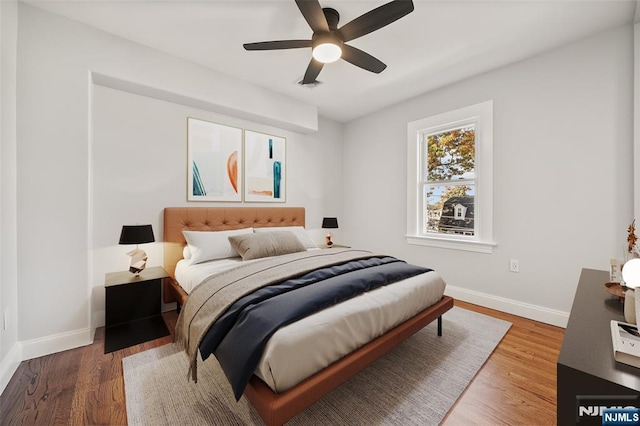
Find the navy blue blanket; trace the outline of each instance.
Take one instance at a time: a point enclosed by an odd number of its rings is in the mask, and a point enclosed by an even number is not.
[[[251,376],[258,365],[267,341],[279,328],[333,305],[370,290],[430,271],[429,269],[408,264],[392,257],[371,257],[325,268],[321,268],[293,279],[286,280],[279,284],[264,287],[240,299],[230,306],[209,330],[199,347],[203,360],[208,358],[212,353],[216,356],[232,387],[235,397],[239,400]]]

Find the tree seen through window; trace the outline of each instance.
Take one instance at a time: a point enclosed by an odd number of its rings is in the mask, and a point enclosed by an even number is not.
[[[468,125],[463,127],[432,133],[426,135],[426,163],[424,180],[425,186],[425,224],[427,233],[438,233],[474,235],[475,187],[475,152],[476,146],[475,131],[475,125]],[[454,206],[463,206],[466,214],[461,216],[455,213],[461,210]]]

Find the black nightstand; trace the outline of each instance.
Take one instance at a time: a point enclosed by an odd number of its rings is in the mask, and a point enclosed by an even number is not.
[[[152,267],[144,270],[137,276],[127,271],[110,273],[106,273],[105,284],[106,297],[105,304],[106,311],[105,320],[105,353],[111,352],[161,337],[169,335],[169,331],[165,324],[161,314],[161,290],[162,280],[170,277],[162,267]]]

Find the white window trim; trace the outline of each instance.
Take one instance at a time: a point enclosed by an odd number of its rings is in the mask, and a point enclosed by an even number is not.
[[[485,253],[491,253],[496,244],[493,240],[493,100],[484,102],[408,123],[407,152],[407,228],[406,241],[410,244]],[[420,133],[454,125],[458,122],[466,122],[471,120],[477,120],[476,135],[476,160],[475,167],[477,183],[476,192],[477,197],[474,217],[477,233],[473,236],[424,235],[420,231],[420,215],[422,215],[420,199],[422,190],[421,163],[421,148]]]

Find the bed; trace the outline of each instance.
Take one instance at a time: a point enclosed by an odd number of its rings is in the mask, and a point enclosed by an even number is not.
[[[244,389],[244,396],[251,402],[267,425],[283,424],[398,344],[434,320],[438,320],[438,335],[441,335],[441,315],[453,306],[453,301],[449,296],[438,295],[434,303],[403,320],[398,325],[352,351],[298,383],[281,389],[276,389],[264,372],[272,368],[268,362],[257,368]],[[177,272],[180,277],[180,262],[183,257],[183,252],[186,242],[182,231],[228,231],[248,228],[305,227],[305,215],[304,208],[292,207],[279,207],[275,208],[257,207],[214,208],[202,207],[188,207],[186,208],[166,208],[164,212],[165,269],[173,278],[165,282],[164,294],[165,302],[177,302],[179,306],[184,306],[189,296],[188,291],[181,287],[175,278]],[[337,249],[329,249],[301,255],[310,258],[318,258],[329,254],[342,256]],[[353,256],[358,253],[344,253],[345,256]]]

